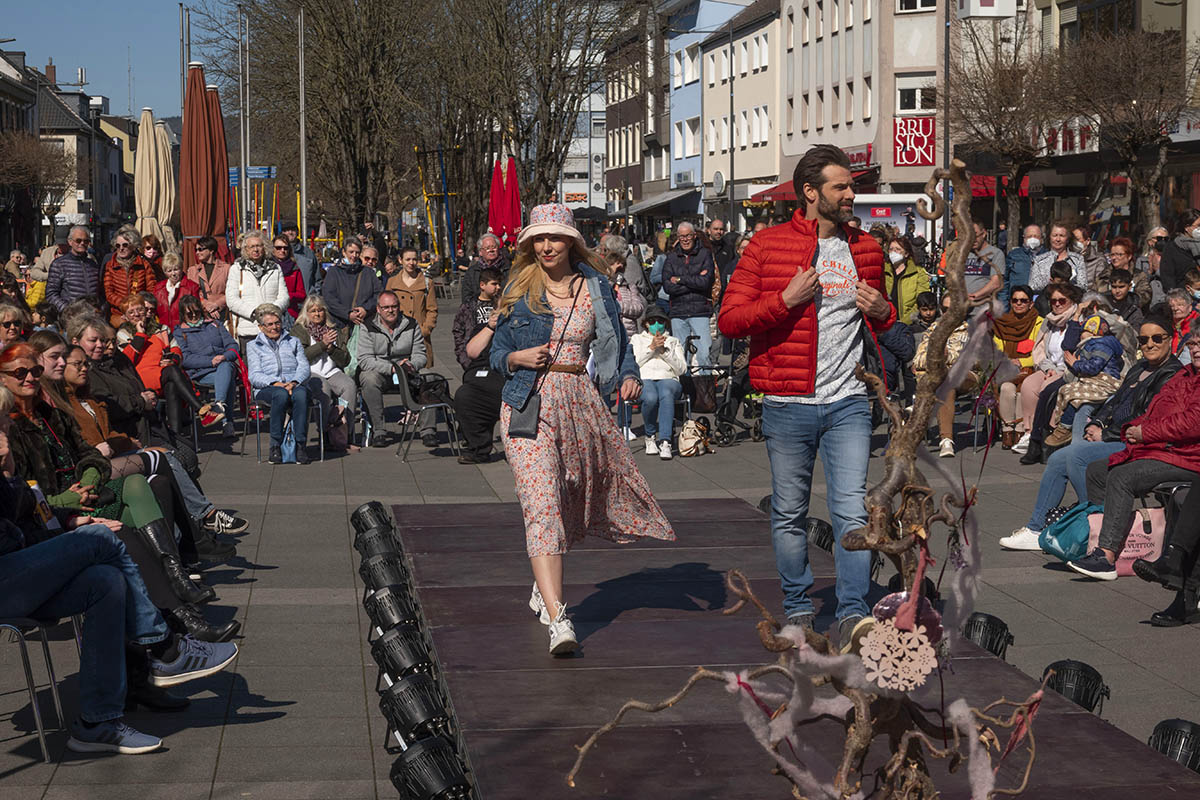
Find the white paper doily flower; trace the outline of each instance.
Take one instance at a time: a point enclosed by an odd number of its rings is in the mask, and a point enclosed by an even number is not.
[[[925,626],[919,626],[913,631],[901,631],[895,627],[893,620],[886,620],[876,623],[863,640],[860,654],[864,664],[867,679],[886,689],[909,691],[921,685],[937,666],[936,654],[926,635]]]

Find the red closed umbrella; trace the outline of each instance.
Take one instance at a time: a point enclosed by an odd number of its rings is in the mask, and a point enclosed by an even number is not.
[[[184,120],[180,159],[180,222],[183,238],[183,254],[185,268],[195,263],[195,240],[201,236],[210,235],[213,230],[218,200],[214,196],[216,186],[212,174],[214,155],[212,151],[213,139],[210,133],[211,118],[207,106],[203,66],[196,61],[188,64],[184,108]]]
[[[501,162],[498,158],[495,162],[489,198],[488,217],[488,227],[491,232],[503,239],[508,229],[508,206],[503,179]]]
[[[212,226],[209,233],[218,240],[218,259],[227,263],[232,263],[231,253],[226,240],[230,219],[230,194],[228,156],[224,121],[216,85],[207,85],[205,93],[206,107],[209,120],[208,131],[211,138],[211,168],[213,176],[215,212]]]
[[[515,244],[519,231],[523,225],[523,219],[515,158],[510,156],[508,160],[505,187],[507,202],[507,239],[510,244]]]

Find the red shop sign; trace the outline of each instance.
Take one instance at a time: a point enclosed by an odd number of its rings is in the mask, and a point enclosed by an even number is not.
[[[894,118],[894,164],[899,167],[904,166],[935,166],[936,120],[933,116]]]
[[[891,208],[887,207],[871,207],[871,214],[872,218],[885,218],[891,216]]]

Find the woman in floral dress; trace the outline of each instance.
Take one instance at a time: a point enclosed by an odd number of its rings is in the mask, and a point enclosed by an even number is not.
[[[527,548],[535,580],[529,606],[549,628],[551,655],[572,653],[578,644],[563,598],[563,555],[588,534],[623,543],[644,537],[672,540],[676,537],[651,492],[603,399],[620,380],[620,399],[637,400],[642,389],[637,367],[603,261],[587,249],[568,208],[557,203],[534,207],[528,225],[521,230],[510,282],[502,295],[490,357],[492,367],[506,375],[501,414],[507,459],[513,471],[525,521]],[[510,435],[512,417],[540,402],[534,395],[541,397],[535,438]],[[589,354],[595,359],[595,381],[586,372]]]

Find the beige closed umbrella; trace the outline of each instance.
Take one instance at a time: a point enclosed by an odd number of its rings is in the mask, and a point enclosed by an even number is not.
[[[178,242],[170,225],[175,216],[178,206],[177,202],[174,159],[170,139],[164,122],[160,120],[155,123],[155,135],[158,187],[156,195],[157,218],[161,227],[164,252],[170,251],[179,252]]]
[[[157,193],[159,185],[158,172],[157,137],[151,108],[143,108],[139,119],[137,148],[135,153],[134,177],[136,226],[143,236],[152,234],[162,239],[162,228],[158,221],[158,208]]]

